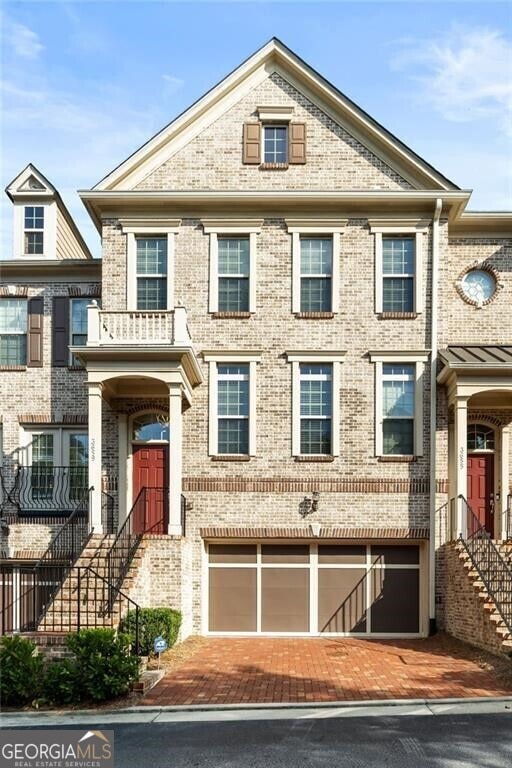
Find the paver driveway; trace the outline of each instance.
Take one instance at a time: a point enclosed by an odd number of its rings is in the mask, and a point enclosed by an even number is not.
[[[148,705],[165,705],[292,702],[314,702],[398,698],[425,698],[512,695],[512,681],[494,669],[482,668],[479,652],[446,636],[439,635],[425,640],[384,641],[338,638],[208,638],[196,653],[160,682],[142,701]],[[497,669],[508,669],[509,663],[496,660]]]

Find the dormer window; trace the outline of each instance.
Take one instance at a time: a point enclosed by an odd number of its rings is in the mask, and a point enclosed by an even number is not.
[[[24,211],[24,255],[44,255],[44,206],[25,206]]]

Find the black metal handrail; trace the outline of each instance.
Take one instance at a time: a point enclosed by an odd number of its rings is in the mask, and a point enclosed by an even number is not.
[[[508,631],[512,633],[512,570],[496,546],[486,528],[475,514],[464,496],[459,495],[458,499],[462,505],[466,520],[466,535],[461,533],[460,539],[470,558],[473,565],[498,611]]]
[[[161,488],[143,487],[139,493],[123,525],[119,531],[107,555],[107,568],[108,580],[114,591],[119,590],[130,566],[143,534],[163,534],[167,532],[169,488]]]
[[[113,495],[103,490],[101,496],[102,520],[103,534],[113,534],[115,531],[115,525],[114,514],[115,500]]]
[[[512,495],[510,492],[507,496],[507,504],[506,508],[503,513],[504,517],[503,526],[504,537],[506,541],[512,539]]]
[[[62,515],[72,512],[88,488],[88,466],[54,466],[47,463],[29,465],[17,467],[14,483],[9,495],[10,501],[17,507],[19,515],[34,515],[42,512]]]
[[[30,570],[11,566],[0,568],[2,598],[1,623],[1,635],[16,632],[54,632],[67,633],[86,628],[106,627],[117,628],[130,611],[135,614],[133,645],[134,651],[138,656],[140,650],[140,606],[121,590],[117,590],[113,601],[111,586],[107,579],[102,576],[89,566],[74,566],[70,568],[60,563],[48,567]]]
[[[58,530],[44,553],[34,567],[36,568],[43,567],[55,561],[72,566],[83,550],[86,541],[89,535],[89,518],[90,498],[93,490],[92,486],[85,492],[73,511]]]
[[[437,544],[441,545],[454,540],[457,538],[456,528],[457,520],[456,510],[457,512],[456,498],[451,498],[440,507],[436,511],[437,530],[436,534],[437,538]]]

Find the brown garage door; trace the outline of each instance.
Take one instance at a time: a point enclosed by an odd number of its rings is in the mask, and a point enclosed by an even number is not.
[[[209,546],[209,630],[213,632],[376,634],[416,634],[420,628],[420,590],[419,547],[404,545],[321,545],[316,546],[288,544],[232,545]]]

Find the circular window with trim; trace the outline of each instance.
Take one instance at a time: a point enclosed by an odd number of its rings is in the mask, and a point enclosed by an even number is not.
[[[496,296],[498,291],[501,287],[497,271],[491,266],[485,262],[474,264],[462,273],[456,283],[457,290],[465,302],[474,306],[479,309],[492,302]]]

